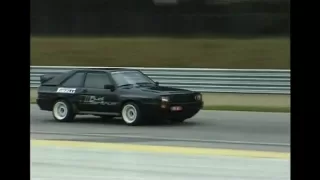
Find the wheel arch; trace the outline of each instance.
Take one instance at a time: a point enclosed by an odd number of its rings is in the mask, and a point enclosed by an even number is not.
[[[130,102],[134,103],[139,106],[140,109],[142,104],[141,101],[134,99],[125,99],[127,100],[123,100],[120,105],[120,112],[121,110],[125,104]]]
[[[55,103],[56,102],[60,100],[63,100],[70,104],[73,108],[74,112],[77,112],[77,108],[75,104],[71,102],[68,98],[59,96],[60,97],[53,98],[51,102],[51,112],[53,109],[53,107]]]

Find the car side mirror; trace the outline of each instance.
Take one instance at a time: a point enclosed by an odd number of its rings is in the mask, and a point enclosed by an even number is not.
[[[110,89],[112,92],[115,88],[115,86],[114,85],[110,85],[108,84],[109,85],[104,85],[104,89]]]
[[[156,86],[159,86],[159,82],[155,82]]]

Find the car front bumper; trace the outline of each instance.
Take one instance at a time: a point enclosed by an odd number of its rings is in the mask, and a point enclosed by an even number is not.
[[[181,103],[173,103],[159,104],[145,105],[143,109],[143,114],[147,116],[148,118],[153,119],[161,118],[168,119],[187,119],[192,117],[198,113],[203,107],[203,103],[204,102],[200,101],[199,102]],[[179,110],[172,110],[171,107],[180,107],[183,109]]]

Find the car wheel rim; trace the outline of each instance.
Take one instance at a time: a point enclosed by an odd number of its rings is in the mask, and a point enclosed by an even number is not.
[[[122,111],[122,114],[124,121],[128,123],[132,123],[136,120],[137,116],[137,112],[136,108],[132,105],[128,105],[124,106],[124,107]]]
[[[53,110],[55,118],[59,120],[63,120],[67,115],[68,111],[66,104],[62,102],[57,102],[59,103],[56,103]]]

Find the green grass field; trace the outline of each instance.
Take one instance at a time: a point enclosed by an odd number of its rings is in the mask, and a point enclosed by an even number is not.
[[[244,39],[232,39],[222,38],[200,39],[159,38],[65,38],[57,37],[53,38],[43,37],[31,37],[31,65],[54,65],[61,66],[65,65],[96,66],[132,66],[155,67],[195,67],[218,68],[261,68],[290,69],[290,39],[286,38]]]

